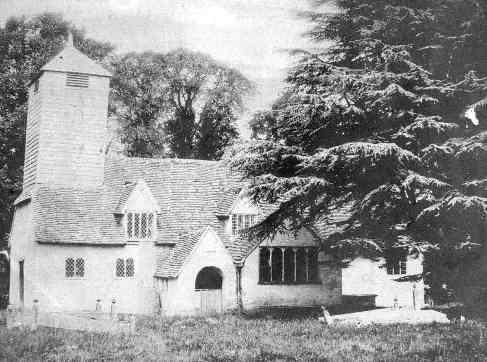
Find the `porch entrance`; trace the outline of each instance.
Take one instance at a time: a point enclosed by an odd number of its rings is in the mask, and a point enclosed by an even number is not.
[[[222,302],[222,273],[217,267],[206,267],[201,269],[196,278],[195,285],[195,291],[200,300],[200,312],[205,315],[222,313],[223,309]]]

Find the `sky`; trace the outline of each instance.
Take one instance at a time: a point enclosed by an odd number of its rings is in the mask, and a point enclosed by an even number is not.
[[[0,21],[2,25],[9,16],[30,15],[46,11],[61,12],[68,20],[85,29],[88,36],[98,40],[106,40],[115,44],[118,52],[154,50],[164,52],[179,47],[183,47],[207,53],[216,59],[239,69],[243,74],[256,83],[257,93],[248,103],[248,108],[254,110],[267,108],[279,94],[282,89],[286,69],[291,65],[292,60],[285,50],[308,45],[301,35],[307,28],[307,24],[296,16],[297,11],[306,10],[306,0],[0,0]],[[250,115],[246,114],[241,122],[245,124]]]

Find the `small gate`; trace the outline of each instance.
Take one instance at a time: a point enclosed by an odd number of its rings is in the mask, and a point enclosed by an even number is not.
[[[200,303],[200,312],[205,315],[222,313],[223,309],[222,302],[222,273],[218,268],[212,267],[206,267],[201,269],[196,278],[195,285],[195,293],[199,295]]]
[[[200,296],[200,309],[202,314],[206,315],[217,314],[222,313],[223,310],[222,305],[222,289],[207,289],[205,290],[196,290]]]

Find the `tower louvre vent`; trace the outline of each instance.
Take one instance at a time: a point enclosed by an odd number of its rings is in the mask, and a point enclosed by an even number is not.
[[[86,74],[85,74],[69,72],[67,73],[66,82],[66,86],[73,87],[87,88],[89,85],[89,76]]]

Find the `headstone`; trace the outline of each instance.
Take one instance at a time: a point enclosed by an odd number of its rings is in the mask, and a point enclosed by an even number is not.
[[[33,305],[33,317],[31,326],[31,330],[36,330],[38,325],[39,319],[39,301],[36,299],[35,298]]]
[[[112,319],[115,319],[116,317],[116,300],[114,299],[112,299],[110,311],[110,315]]]
[[[136,321],[135,315],[131,314],[129,317],[129,333],[135,333]]]
[[[333,324],[334,321],[333,318],[327,309],[323,306],[322,307],[323,317],[319,319],[326,325],[330,325]]]

